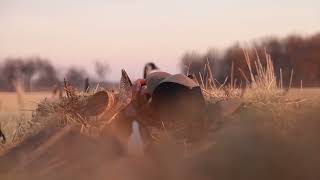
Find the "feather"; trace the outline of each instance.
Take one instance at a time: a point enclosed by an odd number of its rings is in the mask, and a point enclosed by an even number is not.
[[[119,95],[119,99],[122,104],[126,105],[130,103],[132,98],[132,83],[129,77],[124,69],[122,69],[122,75],[120,80]]]

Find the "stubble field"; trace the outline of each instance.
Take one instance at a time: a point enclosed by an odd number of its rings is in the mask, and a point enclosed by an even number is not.
[[[1,165],[0,177],[7,179],[33,178],[50,179],[73,177],[80,179],[91,177],[96,179],[205,179],[317,179],[320,175],[318,169],[320,162],[318,154],[320,150],[319,132],[320,124],[320,89],[292,89],[281,98],[270,101],[253,102],[250,98],[244,100],[244,105],[236,112],[231,115],[216,120],[216,124],[206,141],[186,157],[181,157],[181,148],[165,144],[160,145],[155,156],[137,156],[119,155],[112,144],[107,146],[114,150],[107,150],[96,144],[88,144],[87,140],[81,142],[73,147],[66,149],[63,144],[55,143],[56,148],[62,148],[65,154],[71,153],[78,154],[77,158],[70,161],[71,165],[49,153],[33,164],[36,171],[30,167],[13,173],[7,170],[24,161],[14,158],[15,152],[0,158]],[[52,94],[45,92],[39,93],[25,93],[21,95],[19,100],[17,93],[0,93],[0,121],[2,130],[7,136],[7,144],[14,138],[15,129],[21,121],[28,120],[32,115],[31,110],[36,108],[38,103],[44,98],[50,98]],[[74,166],[73,161],[86,164],[85,170]],[[3,151],[7,148],[2,144]],[[89,155],[91,160],[84,158]],[[75,173],[73,175],[67,174],[71,172]],[[22,171],[24,176],[18,172]],[[60,157],[59,152],[53,151],[57,153]],[[78,150],[84,148],[85,150]]]

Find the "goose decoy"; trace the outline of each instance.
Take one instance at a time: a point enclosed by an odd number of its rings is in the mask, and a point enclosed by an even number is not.
[[[144,75],[144,83],[146,87],[146,92],[143,94],[149,97],[148,108],[153,117],[151,121],[145,123],[151,126],[160,127],[164,125],[169,128],[172,128],[169,126],[178,124],[187,126],[191,132],[195,129],[203,132],[205,117],[205,109],[206,103],[200,87],[194,80],[189,77],[182,74],[171,74],[154,68],[150,71],[147,70],[153,67],[158,67],[153,63],[148,63],[145,68]],[[191,128],[197,123],[197,128]]]
[[[143,78],[146,79],[146,78],[150,73],[158,71],[160,69],[152,62],[150,62],[146,64],[144,68],[143,74]]]
[[[158,84],[154,85],[150,88],[151,96],[150,104],[150,108],[158,121],[154,123],[157,126],[164,124],[169,128],[179,128],[176,126],[186,127],[186,131],[183,132],[184,136],[188,136],[187,138],[191,140],[192,139],[198,138],[203,131],[205,127],[205,100],[201,90],[200,86],[193,81],[193,80],[182,74],[174,74],[176,75],[171,75],[158,82]],[[148,87],[148,81],[146,81]]]
[[[180,74],[175,74],[173,75],[169,73],[159,70],[155,64],[151,62],[146,65],[144,69],[144,83],[146,87],[146,92],[150,95],[151,99],[151,105],[154,107],[158,107],[169,102],[175,102],[176,104],[183,99],[187,101],[198,97],[198,102],[202,101],[204,105],[204,98],[200,87],[191,77]],[[183,104],[184,106],[193,104],[190,100],[187,104]],[[147,71],[151,69],[149,68],[153,69],[151,71]]]

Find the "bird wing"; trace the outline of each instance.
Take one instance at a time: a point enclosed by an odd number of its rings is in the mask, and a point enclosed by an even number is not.
[[[132,98],[132,83],[128,75],[124,69],[122,69],[122,75],[120,80],[119,95],[119,100],[122,104],[126,105],[130,103]]]

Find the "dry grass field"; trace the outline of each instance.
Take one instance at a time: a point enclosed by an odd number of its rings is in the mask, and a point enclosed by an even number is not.
[[[251,71],[251,83],[244,89],[237,89],[232,78],[229,85],[219,87],[215,84],[209,84],[215,80],[202,78],[199,84],[202,88],[206,100],[207,130],[207,136],[198,141],[189,144],[185,141],[179,141],[171,136],[171,132],[178,130],[161,128],[161,137],[154,141],[150,151],[138,154],[131,154],[113,134],[104,129],[112,119],[117,122],[121,121],[121,111],[116,108],[119,119],[113,119],[116,116],[100,116],[84,118],[77,111],[83,111],[82,104],[89,104],[90,95],[81,93],[77,94],[73,91],[66,91],[69,96],[58,99],[52,99],[50,93],[25,93],[21,91],[14,93],[0,93],[0,119],[1,129],[7,137],[7,144],[1,144],[0,169],[0,179],[8,180],[17,179],[67,179],[76,178],[77,180],[92,179],[198,179],[206,180],[211,179],[227,180],[236,179],[244,180],[253,179],[291,179],[320,179],[320,155],[320,130],[320,89],[292,89],[287,90],[277,85],[271,60],[268,60],[266,69],[257,61],[257,75],[253,76]],[[236,106],[236,110],[228,112],[229,107]],[[112,108],[107,110],[113,112]]]
[[[98,179],[210,179],[214,178],[221,179],[317,179],[320,175],[318,169],[320,162],[318,154],[320,150],[319,132],[320,124],[320,89],[292,89],[284,96],[284,100],[279,100],[255,102],[248,96],[243,107],[236,113],[218,120],[219,124],[212,131],[209,138],[198,146],[195,151],[186,157],[182,157],[181,147],[166,143],[160,144],[153,155],[137,156],[123,155],[121,148],[108,139],[92,140],[72,134],[68,140],[64,139],[55,143],[47,153],[35,148],[35,154],[39,154],[31,165],[19,170],[20,164],[30,160],[19,157],[26,156],[32,151],[27,143],[22,143],[23,154],[19,153],[19,148],[0,158],[0,179],[66,179],[70,178],[85,179],[89,178]],[[8,141],[12,140],[12,136],[19,121],[31,119],[31,111],[43,98],[50,97],[50,93],[43,92],[39,93],[23,93],[23,105],[20,105],[16,93],[0,93],[1,108],[0,113],[0,122],[4,133],[8,135]],[[33,143],[46,141],[47,133],[35,139],[26,140]]]
[[[0,92],[0,111],[3,112],[15,112],[19,111],[19,106],[17,93],[13,92]],[[23,96],[22,94],[24,103],[24,104],[22,105],[28,109],[34,109],[39,101],[45,98],[51,97],[51,93],[49,92],[33,92],[29,93],[24,93]]]
[[[31,119],[32,114],[32,110],[36,108],[38,103],[45,98],[50,97],[51,94],[47,92],[39,92],[25,93],[21,93],[19,96],[17,93],[13,92],[0,92],[0,122],[1,128],[7,135],[8,141],[12,141],[13,135],[14,132],[20,121],[21,120]]]

